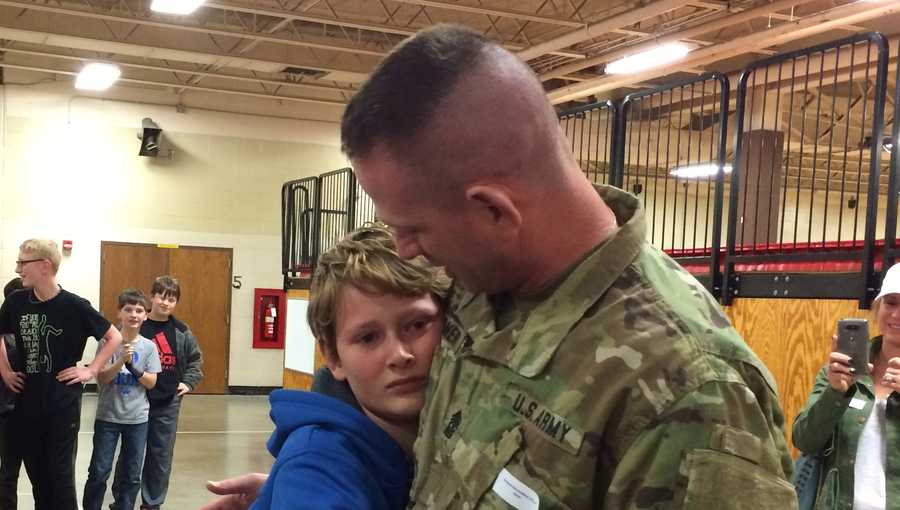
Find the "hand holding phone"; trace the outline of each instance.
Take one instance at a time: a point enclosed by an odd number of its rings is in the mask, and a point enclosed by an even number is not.
[[[829,357],[827,368],[827,375],[831,388],[842,394],[846,394],[855,382],[858,375],[868,372],[868,326],[866,320],[854,319],[846,319],[838,322],[838,333],[832,337],[832,351]]]
[[[869,355],[869,338],[868,321],[864,319],[859,319],[851,318],[838,321],[837,346],[837,352],[850,356],[849,365],[854,370],[856,375],[868,373]]]

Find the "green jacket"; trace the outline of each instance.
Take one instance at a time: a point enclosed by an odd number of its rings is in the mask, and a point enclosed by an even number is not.
[[[805,453],[812,454],[825,449],[826,453],[816,505],[817,510],[851,510],[853,506],[854,468],[859,437],[874,406],[875,393],[873,379],[869,374],[861,375],[845,396],[832,389],[827,380],[827,364],[819,371],[812,391],[803,409],[794,421],[792,440],[795,447]],[[900,396],[893,392],[889,398],[886,414],[886,489],[888,509],[900,509],[900,455],[896,455],[900,447]],[[881,336],[872,342],[870,359],[876,359],[881,349]],[[862,409],[851,407],[851,402]]]
[[[435,357],[415,448],[416,472],[409,505],[416,509],[608,509],[789,510],[796,507],[796,496],[788,481],[792,468],[784,433],[784,419],[772,377],[731,326],[716,302],[690,274],[647,241],[643,211],[636,197],[610,187],[599,187],[598,192],[615,213],[620,227],[616,234],[580,261],[552,290],[539,298],[510,297],[505,307],[498,298],[454,289],[450,296],[441,347]]]

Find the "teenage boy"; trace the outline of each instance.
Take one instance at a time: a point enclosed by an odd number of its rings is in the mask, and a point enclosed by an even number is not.
[[[149,412],[149,403],[146,392],[155,386],[160,369],[160,360],[155,344],[138,333],[147,316],[147,300],[142,291],[134,289],[125,289],[118,298],[118,317],[123,340],[122,345],[98,375],[98,402],[94,426],[93,451],[83,497],[83,510],[101,510],[102,504],[118,441],[121,435],[122,443],[117,464],[123,475],[113,487],[114,504],[110,506],[111,510],[133,510],[141,482],[141,471],[146,443]],[[98,346],[99,351],[104,346],[102,341]]]
[[[50,240],[30,239],[21,244],[15,270],[28,290],[11,294],[0,308],[0,334],[15,334],[18,357],[12,367],[5,350],[0,348],[0,375],[9,389],[20,394],[13,415],[13,433],[21,452],[27,473],[31,481],[36,510],[74,510],[78,509],[74,471],[83,384],[95,378],[121,343],[121,335],[88,301],[61,288],[55,280],[62,257],[56,243]],[[83,354],[88,336],[105,340],[104,346],[87,367],[76,366]]]
[[[7,388],[0,378],[0,510],[15,510],[17,506],[17,481],[22,462],[11,429],[12,412],[15,406],[16,393]],[[6,349],[8,359],[12,360],[17,358],[14,334],[1,335],[0,349]],[[5,299],[13,292],[22,289],[21,278],[17,277],[9,281],[3,289]]]
[[[151,308],[148,318],[141,327],[141,335],[153,341],[158,349],[162,369],[158,377],[156,386],[148,392],[150,407],[146,454],[144,461],[142,481],[142,509],[156,509],[161,507],[165,500],[169,481],[181,400],[184,395],[193,390],[202,378],[202,354],[196,338],[187,325],[175,318],[172,314],[181,296],[179,281],[167,275],[156,278],[151,288]],[[116,480],[121,474],[117,467]]]

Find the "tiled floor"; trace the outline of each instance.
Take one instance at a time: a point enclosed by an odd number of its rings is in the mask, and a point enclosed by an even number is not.
[[[165,508],[176,510],[196,509],[212,498],[204,486],[206,481],[220,479],[251,471],[268,472],[273,460],[264,446],[273,428],[268,416],[269,408],[267,397],[257,396],[220,396],[188,395],[182,405],[174,457],[174,467]],[[76,473],[76,484],[80,499],[86,478],[91,453],[93,424],[97,396],[86,394],[84,398]],[[18,487],[19,510],[33,510],[31,488],[23,468]],[[108,488],[105,506],[112,501]]]

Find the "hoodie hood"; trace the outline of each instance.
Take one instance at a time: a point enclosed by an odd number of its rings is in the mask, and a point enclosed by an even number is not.
[[[270,416],[277,428],[268,441],[268,448],[273,457],[278,457],[292,432],[305,427],[315,427],[336,433],[349,443],[363,463],[371,468],[373,473],[377,473],[380,486],[386,491],[400,490],[403,495],[407,495],[412,476],[412,462],[396,441],[362,412],[337,399],[307,391],[277,390],[270,394],[271,411]]]

